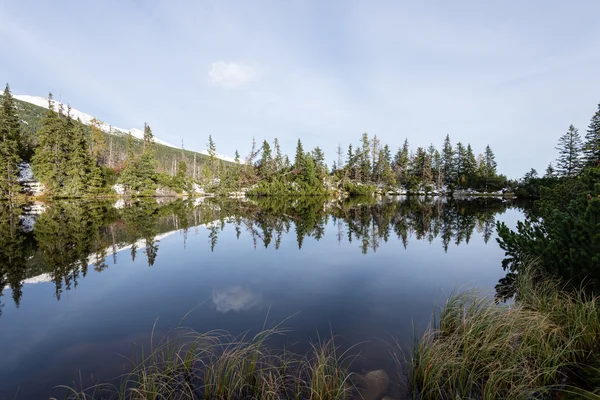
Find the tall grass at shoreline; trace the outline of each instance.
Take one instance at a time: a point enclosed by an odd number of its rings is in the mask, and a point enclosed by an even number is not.
[[[599,298],[587,294],[583,288],[578,290],[567,289],[562,283],[543,276],[532,265],[518,275],[516,284],[518,293],[514,303],[503,305],[495,304],[493,300],[473,292],[452,295],[435,316],[431,327],[415,345],[410,358],[409,380],[414,397],[421,399],[543,399],[554,393],[571,394],[578,398],[599,399],[598,395],[572,386],[572,375],[581,370],[591,371],[586,365],[600,350],[600,319]]]
[[[271,337],[285,333],[277,328],[264,330],[252,337],[235,337],[223,331],[214,331],[202,334],[183,328],[177,328],[167,334],[155,345],[151,345],[148,352],[141,351],[131,357],[131,372],[121,376],[118,384],[100,384],[86,388],[62,386],[67,392],[64,399],[197,399],[214,400],[237,399],[262,399],[271,400],[282,399],[335,400],[347,398],[354,389],[346,367],[352,360],[347,353],[339,354],[333,339],[325,340],[313,344],[310,352],[302,357],[286,350],[276,351],[269,349],[266,343]]]

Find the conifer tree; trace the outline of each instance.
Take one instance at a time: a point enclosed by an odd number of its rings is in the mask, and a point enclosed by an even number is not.
[[[391,161],[391,153],[388,145],[386,144],[383,148],[380,158],[381,162],[381,181],[385,184],[390,186],[395,185],[396,181],[392,168]]]
[[[156,166],[157,162],[155,153],[154,138],[152,131],[149,125],[145,123],[144,130],[144,134],[143,141],[144,139],[143,151],[139,161],[137,173],[142,190],[152,190],[155,188],[156,174]]]
[[[275,152],[274,162],[275,172],[278,173],[283,169],[283,165],[284,161],[279,142],[277,138],[274,138],[273,145]]]
[[[63,127],[60,114],[55,111],[54,102],[50,92],[48,99],[49,106],[42,119],[41,124],[42,126],[37,135],[38,145],[32,158],[32,166],[34,174],[39,181],[44,184],[47,192],[51,194],[59,190],[64,180],[63,151],[63,143],[61,135],[63,132]]]
[[[600,161],[600,103],[598,109],[591,119],[587,130],[585,135],[584,154],[585,165],[590,166],[595,166],[599,165]]]
[[[485,149],[484,160],[485,185],[485,189],[487,192],[488,185],[491,179],[495,177],[496,173],[497,164],[495,160],[495,156],[491,149],[491,148],[488,144]]]
[[[327,173],[327,166],[325,162],[325,157],[324,153],[321,148],[317,146],[312,152],[312,157],[314,161],[315,166],[315,170],[318,177],[323,178]]]
[[[477,162],[474,153],[470,144],[468,143],[464,160],[463,173],[466,179],[467,184],[472,186],[475,180],[477,168]]]
[[[65,195],[71,197],[78,197],[83,195],[90,190],[90,181],[92,170],[96,167],[88,151],[85,135],[82,122],[78,120],[76,125],[68,124],[68,129],[73,133],[69,135],[72,139],[71,153],[67,165],[67,173],[68,179],[65,180],[64,186],[61,191]]]
[[[275,173],[274,162],[272,155],[270,146],[268,142],[264,140],[261,151],[261,158],[258,165],[262,178],[268,181],[272,179]]]
[[[570,177],[574,176],[580,172],[582,165],[581,153],[582,151],[582,141],[577,128],[570,124],[568,131],[560,137],[558,144],[556,148],[559,152],[559,156],[556,163],[556,168],[559,176]]]
[[[212,176],[218,176],[216,169],[217,169],[216,147],[211,135],[209,135],[208,149],[210,169],[210,172]]]
[[[20,192],[18,164],[21,162],[20,151],[21,145],[20,141],[21,137],[21,130],[16,108],[10,89],[7,83],[4,92],[3,99],[0,111],[0,198],[11,198]]]
[[[456,182],[460,187],[465,186],[466,182],[466,178],[464,175],[464,164],[466,155],[466,151],[464,145],[459,141],[456,146],[455,158],[454,165],[454,172],[456,176]]]
[[[90,153],[92,157],[97,164],[104,164],[104,154],[106,150],[106,139],[104,133],[101,128],[102,122],[95,118],[93,118],[90,123],[90,143],[89,147]]]
[[[442,156],[443,170],[445,179],[445,183],[448,184],[455,182],[454,163],[454,152],[451,143],[449,134],[448,133],[444,141],[442,152]]]
[[[370,158],[371,142],[367,133],[363,133],[361,142],[360,163],[360,168],[361,178],[362,182],[369,182],[371,179],[371,162]]]
[[[401,183],[405,183],[407,175],[409,160],[409,144],[408,139],[405,139],[403,146],[399,149],[395,156],[393,165],[393,169],[395,173],[397,181]]]
[[[304,152],[302,143],[300,139],[298,139],[296,150],[296,152],[294,162],[294,169],[299,170],[300,170],[304,167],[305,161],[305,154]]]

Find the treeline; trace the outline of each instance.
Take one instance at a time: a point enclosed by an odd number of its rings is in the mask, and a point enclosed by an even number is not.
[[[544,177],[538,177],[536,171],[532,170],[522,181],[519,190],[527,195],[540,196],[532,211],[527,214],[526,220],[518,223],[515,232],[503,224],[498,225],[499,241],[507,256],[503,263],[504,268],[515,274],[531,260],[535,260],[550,274],[557,275],[576,286],[584,285],[598,293],[600,288],[600,104],[598,110],[592,117],[584,141],[580,137],[577,129],[572,126],[559,140],[558,146],[559,156],[556,162],[556,170],[549,167]]]
[[[558,140],[556,148],[558,155],[554,162],[549,163],[543,175],[540,175],[537,170],[532,168],[515,186],[515,194],[521,197],[541,198],[541,187],[552,187],[569,178],[574,178],[583,173],[585,169],[600,165],[600,103],[598,109],[591,118],[584,138],[579,134],[579,130],[571,124],[568,129]]]
[[[383,145],[377,137],[364,133],[358,146],[349,145],[345,154],[339,145],[336,158],[330,170],[325,162],[326,156],[319,146],[310,151],[305,152],[302,140],[298,140],[293,163],[287,156],[282,154],[276,138],[272,145],[265,140],[260,148],[253,141],[251,153],[242,165],[237,154],[235,166],[226,172],[224,181],[217,185],[217,191],[225,191],[250,185],[252,195],[281,195],[300,194],[321,195],[340,191],[355,195],[369,195],[376,191],[400,193],[450,193],[456,190],[471,188],[478,191],[497,191],[507,186],[507,177],[497,173],[497,165],[493,151],[488,144],[483,153],[476,156],[470,144],[457,143],[455,148],[447,134],[441,152],[432,144],[426,149],[419,147],[415,152],[410,150],[407,139],[393,156],[388,145]]]
[[[253,140],[249,155],[242,160],[237,150],[234,163],[227,163],[217,157],[216,146],[210,135],[208,139],[208,156],[198,160],[183,149],[178,157],[160,155],[163,146],[156,146],[150,126],[145,123],[143,140],[134,139],[130,132],[126,138],[106,134],[104,123],[94,119],[89,127],[71,117],[70,108],[54,102],[50,94],[48,109],[35,125],[35,135],[31,131],[32,127],[20,123],[14,99],[7,85],[3,95],[0,122],[3,142],[0,151],[0,197],[11,198],[21,191],[19,184],[19,165],[22,161],[31,162],[35,177],[45,186],[45,194],[54,197],[82,197],[114,194],[113,189],[120,194],[143,196],[187,194],[207,192],[226,195],[235,192],[251,195],[322,195],[333,194],[368,195],[376,192],[443,194],[469,188],[479,191],[497,191],[507,186],[507,178],[498,173],[494,154],[489,145],[477,156],[470,144],[457,143],[453,146],[448,134],[440,150],[433,145],[411,151],[407,140],[393,155],[390,146],[364,132],[358,145],[350,144],[345,152],[338,145],[337,158],[329,169],[325,161],[326,157],[320,146],[306,152],[299,138],[293,160],[283,153],[277,139],[270,143],[265,140],[260,146]]]

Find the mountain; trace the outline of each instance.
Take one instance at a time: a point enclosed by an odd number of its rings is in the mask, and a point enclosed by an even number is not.
[[[113,126],[101,121],[100,129],[102,129],[105,133],[122,137],[130,133],[136,138],[142,140],[143,138],[143,130],[135,128],[129,129],[125,129]],[[40,96],[22,95],[14,95],[14,98],[22,102],[28,103],[46,109],[48,108],[48,99]],[[75,119],[80,119],[83,124],[90,125],[94,117],[91,115],[78,110],[74,108],[71,108],[71,116]],[[157,144],[175,149],[181,150],[181,147],[169,143],[155,137],[154,139]],[[234,158],[220,154],[216,154],[216,158],[229,162],[234,162]],[[210,155],[207,150],[202,150],[198,151],[192,151],[194,152],[206,156]],[[54,101],[55,108],[59,107],[62,103]],[[65,110],[67,109],[67,104],[62,104]],[[27,125],[27,120],[24,121]]]

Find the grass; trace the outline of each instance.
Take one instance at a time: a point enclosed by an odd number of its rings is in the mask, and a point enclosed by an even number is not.
[[[397,348],[390,353],[392,358],[408,367],[408,385],[414,399],[428,400],[515,399],[577,399],[600,400],[600,298],[588,294],[585,288],[576,289],[544,276],[533,265],[518,274],[516,281],[517,297],[510,304],[497,304],[493,299],[471,291],[454,295],[435,313],[431,326],[415,344],[407,360],[399,360]],[[251,336],[234,337],[220,330],[201,334],[188,329],[176,328],[156,342],[152,337],[150,349],[137,351],[130,357],[132,371],[120,377],[118,384],[99,384],[83,389],[82,385],[67,387],[67,399],[193,399],[218,400],[254,399],[319,400],[360,399],[362,393],[348,370],[354,359],[347,351],[341,354],[333,339],[317,341],[306,355],[301,356],[285,350],[273,350],[266,344],[274,336],[282,335],[286,332],[277,326]],[[401,382],[402,376],[393,379]]]
[[[333,339],[316,342],[309,353],[303,357],[285,350],[274,352],[265,344],[272,336],[284,334],[283,330],[276,327],[264,330],[252,337],[235,337],[225,332],[217,331],[202,334],[183,328],[176,328],[163,337],[146,352],[142,350],[131,357],[132,371],[120,377],[118,384],[98,384],[82,389],[81,384],[61,388],[67,391],[64,399],[202,399],[209,400],[258,399],[273,400],[280,399],[335,400],[348,398],[355,389],[351,383],[346,367],[353,359],[345,353],[339,354]]]
[[[517,299],[510,305],[497,305],[493,300],[471,292],[453,295],[434,317],[433,323],[421,340],[416,343],[410,357],[409,380],[415,399],[541,399],[560,394],[564,399],[573,394],[577,398],[600,399],[590,388],[572,386],[574,376],[583,370],[595,372],[588,365],[598,352],[600,344],[600,312],[598,298],[588,295],[584,289],[570,291],[560,282],[543,277],[533,266],[517,276]]]

